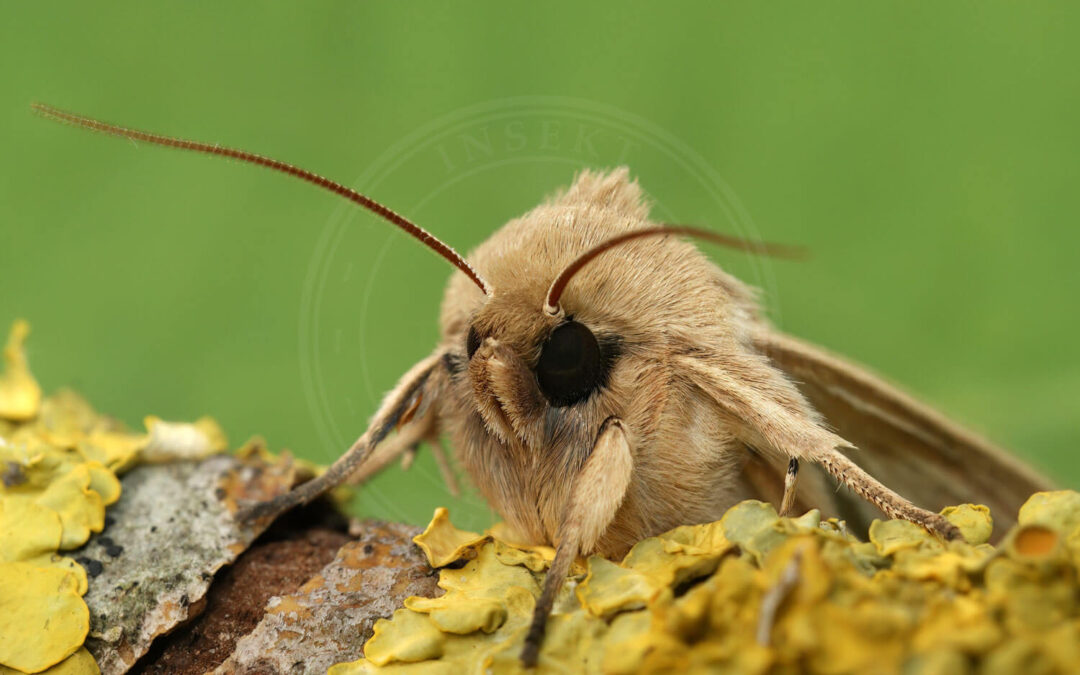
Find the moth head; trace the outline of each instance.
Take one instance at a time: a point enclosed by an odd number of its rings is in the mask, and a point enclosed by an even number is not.
[[[469,257],[492,284],[493,294],[484,297],[455,274],[443,304],[444,343],[452,380],[460,389],[458,399],[469,400],[486,429],[504,442],[555,452],[561,441],[587,448],[604,420],[613,415],[632,420],[649,417],[657,408],[648,398],[665,387],[649,387],[665,377],[656,366],[678,317],[684,318],[695,301],[692,289],[712,283],[720,272],[689,244],[675,238],[687,234],[736,248],[784,252],[692,227],[650,225],[639,189],[622,170],[604,176],[585,172],[568,192],[509,223]]]
[[[489,297],[450,339],[455,343],[450,350],[454,365],[452,377],[462,389],[458,399],[469,401],[489,432],[507,443],[541,446],[578,428],[583,430],[590,425],[588,421],[611,409],[610,392],[612,373],[621,355],[621,337],[595,313],[585,311],[579,316],[569,315],[549,316],[539,310],[534,293],[521,293],[508,289]]]

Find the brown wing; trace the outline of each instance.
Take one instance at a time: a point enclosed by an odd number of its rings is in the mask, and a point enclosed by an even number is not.
[[[848,455],[868,472],[918,506],[937,511],[951,504],[973,503],[989,505],[995,522],[995,537],[1013,524],[1019,507],[1034,492],[1051,489],[1050,481],[991,443],[962,428],[871,373],[820,348],[776,332],[764,332],[756,338],[756,345],[794,382],[835,432],[859,448]],[[836,494],[844,516],[863,522],[868,512],[866,504]]]

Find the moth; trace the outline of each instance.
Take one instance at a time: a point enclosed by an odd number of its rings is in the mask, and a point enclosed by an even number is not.
[[[779,502],[783,511],[816,507],[859,528],[881,514],[914,522],[949,539],[959,531],[935,511],[947,505],[968,502],[988,504],[1002,530],[1025,498],[1050,484],[1030,468],[858,366],[771,327],[758,308],[753,290],[707,259],[685,236],[771,253],[791,253],[780,247],[747,244],[706,230],[653,223],[641,189],[625,169],[579,173],[568,189],[500,228],[466,258],[411,221],[347,187],[291,165],[243,151],[131,130],[36,104],[33,109],[47,118],[134,140],[233,158],[284,172],[350,199],[412,235],[456,267],[445,293],[440,315],[441,339],[433,351],[410,369],[384,398],[366,431],[324,474],[271,501],[250,507],[245,518],[267,518],[309,501],[346,480],[361,481],[420,443],[451,439],[456,460],[521,541],[557,547],[521,657],[528,666],[536,665],[547,617],[575,557],[590,553],[618,559],[638,540],[680,525],[713,521],[738,500],[753,497]]]

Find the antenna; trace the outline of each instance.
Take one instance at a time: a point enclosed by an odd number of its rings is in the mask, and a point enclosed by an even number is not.
[[[784,258],[798,258],[804,256],[804,250],[799,247],[758,242],[750,242],[731,236],[691,226],[673,225],[663,225],[631,231],[609,238],[582,254],[563,269],[550,286],[546,298],[544,309],[546,313],[553,316],[559,313],[559,301],[568,284],[577,272],[601,254],[629,241],[651,236],[676,235],[685,235],[707,240],[730,248]]]
[[[60,110],[42,103],[32,103],[31,107],[34,112],[48,119],[115,136],[172,148],[226,157],[261,166],[293,176],[339,195],[372,212],[403,230],[434,251],[460,270],[488,296],[493,294],[491,287],[456,251],[423,228],[378,202],[350,188],[314,173],[287,163],[246,151],[131,129]]]

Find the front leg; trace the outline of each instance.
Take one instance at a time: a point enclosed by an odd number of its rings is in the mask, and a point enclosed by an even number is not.
[[[441,362],[442,354],[438,352],[414,365],[385,397],[368,428],[353,444],[345,454],[340,457],[321,475],[295,488],[289,492],[267,501],[253,504],[236,515],[237,520],[249,522],[267,517],[275,517],[294,507],[305,504],[343,483],[360,469],[380,442],[403,423],[407,423],[422,404],[429,378]],[[428,397],[433,396],[432,392],[427,392]]]
[[[788,459],[807,460],[817,463],[842,484],[880,509],[887,517],[907,520],[949,539],[961,537],[959,529],[939,514],[918,507],[877,480],[848,458],[840,449],[854,450],[853,445],[825,428],[794,385],[758,355],[733,352],[707,359],[683,356],[676,361],[692,377],[695,384],[711,397],[744,444]]]
[[[542,594],[535,607],[532,621],[521,657],[523,664],[530,668],[536,665],[545,631],[547,619],[572,563],[581,552],[590,552],[613,519],[624,499],[632,477],[633,459],[625,429],[619,419],[612,417],[607,419],[601,427],[591,452],[584,465],[573,480],[573,486],[559,526],[555,558],[546,576]]]

